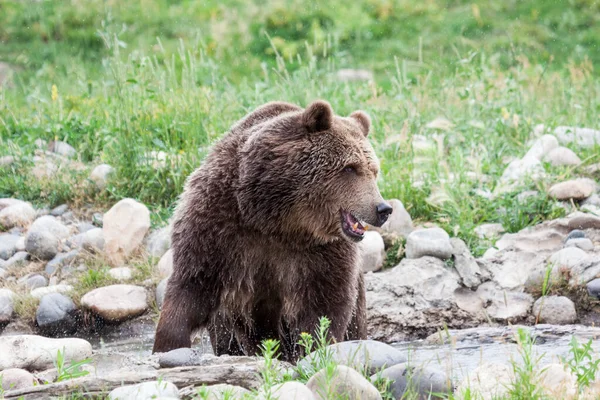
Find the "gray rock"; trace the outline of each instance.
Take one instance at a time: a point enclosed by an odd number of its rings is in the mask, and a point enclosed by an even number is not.
[[[489,278],[489,274],[487,274],[483,271],[481,269],[464,242],[460,239],[456,238],[452,238],[450,241],[453,249],[454,263],[455,268],[462,280],[464,286],[471,288],[478,286],[484,278]]]
[[[360,370],[367,368],[370,374],[375,373],[380,370],[394,365],[406,362],[407,358],[404,353],[391,346],[384,343],[372,340],[356,340],[336,343],[328,346],[333,361],[337,364],[345,365]],[[316,372],[311,370],[311,364],[318,355],[318,352],[313,352],[297,363],[298,367],[308,372]]]
[[[173,252],[170,248],[161,258],[158,263],[157,268],[159,272],[160,277],[165,278],[169,277],[173,271]]]
[[[81,361],[92,356],[92,347],[90,343],[82,339],[73,338],[53,339],[35,335],[17,335],[13,336],[0,336],[0,354],[4,355],[0,359],[0,370],[11,368],[22,368],[31,371],[38,371],[52,368],[56,360],[58,350],[63,351],[64,361],[68,366],[71,361]]]
[[[146,290],[139,286],[119,284],[98,288],[86,293],[81,299],[81,306],[92,311],[104,319],[110,321],[119,322],[136,317],[144,313],[148,307],[148,302]]]
[[[567,248],[569,247],[573,247],[578,248],[584,251],[591,251],[595,248],[591,240],[587,238],[576,238],[578,239],[573,239],[569,240],[565,243],[565,247]]]
[[[394,234],[403,237],[408,236],[414,229],[411,217],[400,200],[392,199],[387,202],[393,207],[393,211],[386,222],[381,228],[384,232]]]
[[[68,205],[67,204],[63,204],[61,205],[56,207],[50,211],[50,215],[57,217],[58,217],[64,214],[68,209]]]
[[[408,235],[406,246],[406,257],[410,259],[416,259],[425,256],[432,256],[443,260],[448,259],[452,256],[452,248],[448,234],[443,230],[439,228],[429,228],[414,231]]]
[[[114,400],[149,400],[161,398],[172,398],[179,399],[179,391],[176,385],[167,381],[153,381],[151,382],[146,382],[134,385],[124,386],[115,389],[110,392],[107,399]]]
[[[203,353],[197,349],[187,348],[178,348],[165,353],[160,354],[158,363],[159,361],[160,368],[171,368],[185,366],[201,365],[201,361]]]
[[[89,179],[95,183],[96,187],[100,190],[104,190],[106,187],[111,175],[114,174],[115,170],[114,168],[107,164],[102,164],[95,167],[92,171],[90,175]]]
[[[26,248],[25,247],[25,236],[20,236],[19,239],[15,245],[15,248],[17,252],[25,252]]]
[[[15,293],[9,289],[4,288],[0,288],[0,324],[4,324],[9,322],[11,320],[14,309],[14,301]]]
[[[37,381],[33,375],[29,372],[25,370],[17,368],[9,368],[0,372],[0,377],[1,387],[3,391],[16,390],[32,387],[37,384]]]
[[[76,157],[77,153],[75,149],[70,145],[65,142],[60,141],[56,141],[53,143],[52,150],[53,152],[68,158],[72,158]]]
[[[587,283],[587,285],[586,285],[589,295],[598,298],[600,298],[600,278],[597,278]]]
[[[575,286],[584,285],[596,278],[600,277],[600,259],[595,257],[591,257],[574,266],[570,271],[570,275],[569,286]]]
[[[362,241],[358,245],[361,258],[361,266],[363,272],[376,271],[380,270],[384,263],[386,254],[385,251],[385,244],[383,239],[379,233],[375,231],[367,231]]]
[[[7,260],[15,254],[17,242],[19,241],[20,237],[15,235],[9,234],[0,234],[0,259]]]
[[[579,248],[575,247],[568,247],[563,249],[562,249],[552,255],[549,259],[549,263],[558,267],[564,270],[571,270],[575,266],[581,262],[586,260],[589,256],[585,251]]]
[[[159,309],[162,309],[162,307],[164,300],[165,295],[168,282],[168,278],[164,278],[157,286],[156,291],[156,302]]]
[[[578,229],[574,229],[568,234],[566,239],[564,240],[568,241],[572,239],[575,239],[586,238],[586,235],[584,231]]]
[[[20,252],[15,253],[11,258],[4,263],[4,267],[8,269],[8,268],[17,267],[23,267],[27,265],[29,261],[29,255],[28,253],[23,251],[18,251]]]
[[[119,267],[115,268],[111,268],[108,273],[112,278],[118,281],[127,281],[132,279],[133,275],[131,268],[127,267]]]
[[[496,287],[493,282],[486,282],[478,287],[477,293],[484,302],[490,304],[486,309],[487,314],[493,319],[501,321],[512,321],[519,320],[526,317],[531,309],[533,302],[533,297],[527,293],[502,290]]]
[[[77,322],[75,316],[76,307],[73,301],[68,297],[60,293],[50,293],[45,295],[41,298],[40,303],[36,312],[36,321],[38,326],[45,335],[63,335],[76,333],[77,327]]]
[[[150,234],[148,238],[146,247],[148,252],[152,257],[156,257],[158,258],[163,256],[171,246],[171,226],[169,226],[156,230]]]
[[[549,190],[549,195],[559,200],[582,200],[587,198],[593,194],[596,189],[595,183],[591,179],[580,178],[559,183],[552,186]]]
[[[554,166],[573,166],[580,165],[582,161],[573,151],[565,147],[561,146],[552,150],[544,157],[544,161],[548,162]]]
[[[6,271],[3,267],[3,263],[0,263],[0,280],[5,278],[6,277],[8,273]]]
[[[593,215],[587,214],[582,214],[577,216],[570,219],[568,223],[568,229],[600,229],[600,218]]]
[[[600,143],[600,131],[588,128],[583,128],[563,126],[555,127],[554,133],[561,144],[566,144],[573,143],[579,146],[590,148]]]
[[[44,287],[48,285],[47,279],[43,276],[38,274],[33,274],[35,275],[30,275],[22,277],[18,282],[22,285],[29,290],[32,290],[37,288]]]
[[[5,229],[10,229],[14,227],[26,227],[35,219],[36,213],[34,208],[28,203],[14,199],[3,199],[6,206],[0,206],[0,225]]]
[[[326,369],[321,370],[311,377],[306,386],[310,389],[317,400],[326,400],[331,397],[327,395],[341,396],[345,399],[350,400],[381,400],[382,398],[378,390],[365,378],[359,373],[353,369],[345,366],[340,365],[335,367],[330,377]]]
[[[78,224],[77,225],[77,229],[80,234],[84,233],[92,229],[94,229],[97,227],[92,224],[87,222],[82,222]]]
[[[562,296],[544,296],[535,301],[533,308],[533,314],[539,323],[543,323],[559,325],[572,324],[577,320],[577,315],[574,303],[569,298]]]
[[[53,275],[58,270],[62,267],[71,264],[75,261],[79,254],[79,250],[73,250],[67,253],[60,253],[56,255],[53,259],[46,264],[45,271],[46,275]]]
[[[104,240],[104,236],[102,228],[93,227],[93,228],[77,235],[73,236],[71,240],[74,245],[82,248],[86,250],[92,252],[103,251],[105,242]]]
[[[382,378],[388,378],[391,382],[390,389],[395,399],[403,399],[408,390],[415,390],[418,394],[418,399],[427,399],[446,398],[445,396],[441,397],[435,395],[451,394],[452,390],[452,385],[450,380],[445,374],[430,367],[411,367],[406,363],[393,366],[382,371],[379,375]],[[377,374],[371,377],[372,382],[378,378]]]
[[[460,383],[455,392],[460,399],[467,398],[467,392],[472,394],[476,392],[480,399],[489,400],[506,398],[511,386],[515,382],[514,373],[510,365],[495,364],[484,362],[468,374]]]
[[[535,140],[531,147],[523,158],[534,158],[538,160],[542,160],[546,156],[552,151],[559,147],[558,141],[556,137],[552,135],[546,134]]]
[[[279,385],[275,386],[271,391],[272,396],[270,398],[285,400],[283,399],[298,400],[314,400],[315,398],[312,393],[310,389],[302,383],[293,381],[289,381]],[[258,399],[262,400],[268,398],[264,393],[260,393]]]
[[[50,260],[59,252],[60,240],[55,236],[48,232],[29,232],[26,238],[26,251],[34,257],[41,260]]]
[[[34,289],[31,291],[30,295],[34,298],[40,299],[46,295],[52,293],[60,293],[65,294],[70,292],[73,290],[73,286],[66,284],[60,283],[62,284],[56,284],[52,283],[50,286],[42,287]]]

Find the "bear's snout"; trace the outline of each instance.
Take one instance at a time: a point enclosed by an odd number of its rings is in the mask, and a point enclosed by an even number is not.
[[[392,206],[390,205],[386,202],[382,202],[376,206],[377,224],[377,226],[381,226],[385,223],[392,212],[393,210]]]

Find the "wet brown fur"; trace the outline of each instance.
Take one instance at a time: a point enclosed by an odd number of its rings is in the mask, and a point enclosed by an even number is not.
[[[334,341],[366,338],[366,308],[362,274],[360,270],[356,244],[341,231],[340,210],[347,210],[368,223],[377,224],[375,206],[383,200],[376,186],[378,161],[366,137],[370,128],[370,118],[359,110],[346,118],[335,116],[327,102],[316,101],[304,110],[298,106],[280,102],[265,104],[240,121],[216,145],[201,167],[189,177],[175,215],[172,237],[174,272],[170,278],[154,344],[154,352],[163,352],[182,347],[190,347],[192,333],[207,326],[215,354],[255,355],[263,339],[272,338],[280,340],[283,358],[294,361],[299,355],[297,344],[300,332],[313,332],[321,316],[327,316],[332,322],[330,333]]]

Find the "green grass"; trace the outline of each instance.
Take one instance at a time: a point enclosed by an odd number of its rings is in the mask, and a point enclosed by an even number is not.
[[[581,168],[556,168],[546,165],[548,180],[524,186],[542,193],[522,204],[513,192],[490,200],[477,193],[494,190],[509,158],[524,156],[535,124],[598,126],[599,86],[596,76],[598,29],[598,3],[590,1],[529,2],[364,0],[350,4],[335,0],[326,7],[309,2],[269,0],[266,5],[230,0],[224,2],[158,1],[116,2],[71,0],[64,2],[0,2],[0,58],[18,69],[12,87],[0,89],[0,155],[17,155],[21,161],[0,171],[0,197],[18,197],[46,206],[89,203],[105,208],[124,197],[133,197],[150,206],[154,225],[165,224],[187,176],[200,164],[214,142],[241,116],[267,101],[282,100],[305,105],[318,97],[330,101],[337,113],[344,115],[361,108],[373,116],[372,140],[383,164],[380,185],[384,197],[401,199],[414,220],[435,222],[452,234],[464,239],[477,256],[490,245],[474,236],[473,229],[481,223],[501,222],[509,233],[563,214],[544,193],[548,183],[583,174]],[[74,171],[66,165],[58,175],[41,181],[32,177],[35,139],[64,140],[74,146],[87,169]],[[117,169],[106,191],[98,194],[85,179],[91,167],[104,161]],[[373,69],[376,82],[339,82],[335,72],[346,67]],[[574,149],[587,166],[600,161],[600,149]],[[417,134],[437,144],[425,153],[411,146]],[[440,116],[453,123],[449,129],[427,128],[427,124]],[[447,200],[442,204],[430,201],[432,193]],[[155,153],[161,152],[162,161],[152,160]]]

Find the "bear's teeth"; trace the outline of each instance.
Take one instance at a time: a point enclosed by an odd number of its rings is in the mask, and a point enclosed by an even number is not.
[[[355,223],[352,227],[354,231],[356,231],[358,226],[358,223],[359,222]]]

